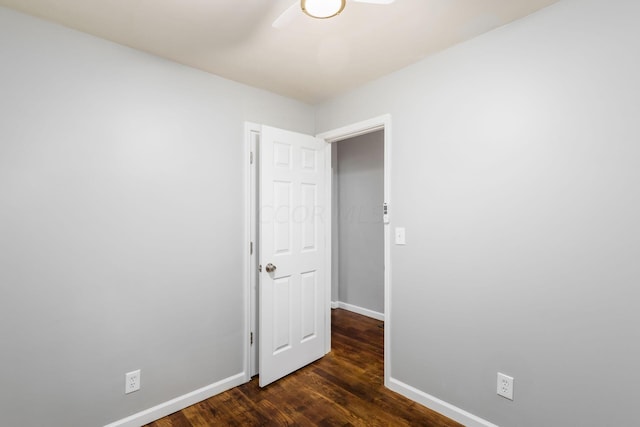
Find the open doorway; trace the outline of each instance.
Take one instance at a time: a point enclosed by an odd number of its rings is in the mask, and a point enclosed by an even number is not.
[[[379,320],[384,320],[384,231],[383,216],[384,194],[384,130],[378,130],[339,141],[333,146],[332,154],[332,308],[341,308]]]
[[[318,135],[321,138],[330,143],[333,149],[341,141],[377,131],[383,131],[384,158],[383,163],[383,183],[384,203],[383,207],[384,251],[384,358],[384,386],[391,387],[391,356],[390,347],[392,330],[391,295],[392,284],[391,277],[392,266],[391,261],[391,231],[390,224],[392,205],[391,181],[392,149],[392,129],[391,116],[387,114],[338,128]],[[332,256],[326,262],[332,265]],[[328,174],[331,181],[331,169]],[[332,199],[328,202],[332,206]],[[333,226],[332,233],[333,238]]]

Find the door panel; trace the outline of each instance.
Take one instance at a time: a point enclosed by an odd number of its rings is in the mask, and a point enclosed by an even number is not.
[[[307,252],[315,251],[317,248],[317,219],[314,210],[317,205],[318,207],[317,192],[317,184],[302,184],[301,187],[302,199],[302,203],[300,212],[302,225],[302,251]]]
[[[291,347],[292,340],[291,337],[291,303],[291,277],[283,277],[273,281],[274,297],[272,301],[274,317],[273,326],[273,336],[274,338],[272,350],[275,354]]]
[[[260,303],[260,386],[264,386],[323,356],[325,348],[325,317],[329,308],[325,302],[325,228],[330,220],[324,206],[326,188],[324,169],[326,142],[310,136],[263,126],[262,130],[260,168],[260,261],[262,268],[259,287]],[[275,267],[275,271],[267,272],[268,263]]]
[[[302,341],[315,338],[318,332],[317,329],[318,325],[316,322],[316,308],[318,304],[318,296],[317,283],[315,271],[311,272],[301,274],[302,283],[301,286],[302,293],[301,300],[303,309],[302,310]]]
[[[278,255],[286,255],[291,254],[291,248],[292,220],[289,214],[289,208],[292,203],[291,190],[292,182],[279,182],[274,182],[273,199],[273,206],[275,214],[272,225],[274,233],[273,246],[274,253]]]

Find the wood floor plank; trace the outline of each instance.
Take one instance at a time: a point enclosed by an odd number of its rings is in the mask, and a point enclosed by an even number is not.
[[[384,387],[384,333],[383,322],[340,309],[332,310],[332,352],[318,361],[264,388],[259,388],[257,379],[211,398],[147,425],[147,427],[265,426],[339,426],[343,427],[386,426],[461,427],[463,426]]]

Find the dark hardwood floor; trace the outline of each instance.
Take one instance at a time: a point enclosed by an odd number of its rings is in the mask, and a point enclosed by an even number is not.
[[[388,390],[383,385],[383,322],[342,310],[332,310],[332,352],[320,360],[262,389],[258,388],[257,377],[248,383],[225,392],[152,423],[147,427],[252,426],[277,426],[290,425],[313,426],[417,426],[458,427],[462,425]]]

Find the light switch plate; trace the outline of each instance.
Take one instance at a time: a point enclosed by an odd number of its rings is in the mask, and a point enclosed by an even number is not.
[[[405,228],[403,227],[396,227],[395,230],[395,241],[396,245],[405,245],[406,243],[406,235]]]

